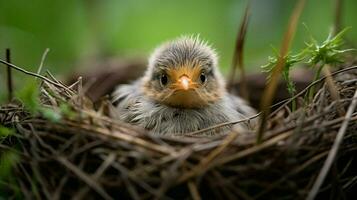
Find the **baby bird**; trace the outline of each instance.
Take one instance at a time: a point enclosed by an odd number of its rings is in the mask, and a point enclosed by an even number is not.
[[[154,51],[149,60],[148,67],[144,76],[130,85],[121,85],[114,91],[112,100],[117,109],[114,115],[121,120],[144,128],[151,131],[152,134],[167,135],[182,135],[222,123],[240,120],[251,116],[255,114],[254,109],[248,106],[248,104],[238,97],[230,94],[226,91],[224,79],[218,69],[217,56],[214,50],[206,43],[202,41],[197,37],[188,36],[184,36],[174,40],[163,44]],[[227,126],[207,131],[201,134],[210,135],[225,134],[231,130],[232,126]],[[235,125],[235,127],[246,129],[250,127],[249,121]]]

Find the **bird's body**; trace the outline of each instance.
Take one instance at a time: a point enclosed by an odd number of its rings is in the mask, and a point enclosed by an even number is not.
[[[116,117],[122,120],[145,128],[154,134],[167,135],[183,135],[187,133],[196,131],[222,123],[235,121],[244,119],[255,114],[255,110],[250,107],[241,99],[228,93],[225,88],[223,79],[217,68],[217,59],[214,51],[206,44],[201,42],[198,38],[188,37],[182,37],[178,39],[160,46],[153,54],[150,59],[148,69],[143,77],[132,84],[119,86],[113,94],[113,101],[117,108]],[[203,134],[212,135],[226,133],[230,130],[231,126],[224,127],[204,132]],[[244,122],[235,126],[246,129],[250,126],[248,122]]]

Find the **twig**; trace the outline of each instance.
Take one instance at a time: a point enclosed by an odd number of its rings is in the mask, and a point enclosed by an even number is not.
[[[289,48],[295,33],[299,17],[302,11],[304,6],[305,0],[299,0],[296,5],[289,21],[289,25],[287,30],[285,33],[277,63],[272,73],[270,81],[263,93],[262,99],[260,107],[261,107],[262,114],[259,127],[257,133],[257,143],[260,143],[263,137],[263,134],[265,130],[267,121],[267,117],[269,116],[270,110],[270,106],[275,96],[276,91],[281,74],[281,73],[284,68],[286,60],[286,55],[288,54]]]
[[[287,174],[275,182],[273,183],[267,188],[263,191],[254,196],[254,199],[258,199],[274,188],[278,185],[292,176],[302,171],[309,166],[323,158],[327,155],[327,152],[323,152],[315,156],[298,166]]]
[[[98,180],[98,179],[105,171],[114,161],[116,157],[117,156],[113,153],[110,153],[106,159],[104,161],[97,169],[96,172],[90,177],[94,180]],[[83,199],[83,198],[88,192],[90,188],[87,186],[85,186],[73,196],[73,199]]]
[[[31,72],[28,71],[21,68],[17,66],[0,59],[0,63],[2,63],[12,68],[24,73],[25,74],[39,78],[54,85],[64,89],[66,90],[70,90],[68,88],[49,79],[45,77],[35,73]]]
[[[113,198],[109,196],[105,190],[96,182],[89,176],[83,172],[76,166],[63,157],[61,157],[57,158],[58,161],[69,169],[79,177],[89,186],[92,188],[105,199],[108,200],[112,200]]]
[[[36,186],[36,184],[31,184],[31,195],[30,193],[27,197],[27,199],[33,199],[35,197],[37,199],[41,199],[40,196],[38,189]],[[29,174],[28,172],[22,164],[20,164],[19,167],[21,171],[22,171],[26,178],[28,182],[32,183],[32,178]],[[32,198],[29,198],[30,197]]]
[[[356,107],[357,103],[357,90],[356,88],[352,102],[349,107],[346,114],[345,118],[336,136],[336,138],[326,160],[325,161],[323,166],[313,186],[308,195],[307,199],[310,200],[316,199],[315,198],[331,166],[334,161],[339,149],[340,145],[341,144],[346,131],[352,115]]]
[[[32,162],[30,163],[32,170],[33,168],[33,171],[34,175],[39,183],[39,184],[42,189],[41,189],[43,192],[46,198],[47,199],[51,199],[51,195],[52,196],[50,192],[46,186],[47,185],[48,185],[47,181],[45,180],[39,170],[39,167],[37,162]]]
[[[10,102],[12,100],[13,94],[13,86],[12,77],[11,68],[8,64],[7,67],[7,79],[8,95],[8,101]],[[6,51],[6,61],[9,63],[11,63],[11,53],[9,48],[7,48]]]
[[[75,94],[75,92],[70,89],[72,88],[70,88],[60,81],[55,78],[48,69],[47,71],[46,69],[46,74],[50,77],[50,81],[51,79],[58,84],[62,85],[62,89],[64,87],[67,89],[63,92],[66,92],[67,96],[68,97]],[[47,84],[49,84],[48,82]]]
[[[260,112],[256,114],[247,118],[235,121],[230,122],[226,122],[215,125],[199,130],[191,132],[184,134],[187,136],[191,136],[206,132],[207,131],[208,131],[219,128],[226,126],[228,126],[244,122],[249,121],[258,117],[261,115],[261,112]],[[276,107],[280,105],[282,105],[284,106],[290,102],[291,102],[291,99],[286,99],[282,101],[275,104],[269,107],[271,108],[271,109]],[[294,97],[296,98],[298,96],[294,96],[293,99]],[[301,95],[300,92],[299,94]],[[356,67],[357,69],[357,66]]]
[[[201,198],[198,190],[196,186],[192,181],[188,181],[188,183],[187,184],[193,200],[201,200]]]
[[[73,123],[68,121],[66,125],[70,125],[74,127],[79,127],[89,132],[93,132],[97,134],[107,135],[107,136],[126,141],[126,142],[131,143],[142,146],[144,148],[158,152],[162,154],[167,154],[176,155],[177,153],[175,149],[176,148],[165,146],[161,146],[138,137],[127,134],[122,133],[118,131],[111,131],[107,129],[92,126],[88,125],[82,124]]]
[[[125,184],[129,183],[130,182],[126,182],[130,179],[136,183],[141,187],[150,193],[155,196],[157,196],[157,190],[156,190],[151,186],[143,181],[140,181],[140,178],[136,176],[131,176],[130,171],[126,168],[119,163],[121,162],[115,162],[114,164],[113,162],[113,167],[119,171],[121,176],[124,180],[123,180]],[[128,188],[128,189],[130,193],[130,188]],[[136,189],[132,188],[133,191]]]
[[[65,176],[63,176],[59,182],[58,186],[54,192],[53,192],[52,196],[52,200],[59,200],[61,195],[60,195],[64,185],[65,185],[67,181],[69,176],[67,175]]]
[[[78,95],[78,103],[80,110],[79,109],[80,113],[82,109],[83,111],[83,99],[84,101],[83,97],[84,99],[83,94],[83,83],[81,75],[79,78],[78,76],[78,85],[77,89]],[[81,112],[80,115],[81,116],[82,116]]]
[[[285,139],[292,135],[292,131],[288,131],[272,138],[262,143],[256,145],[250,148],[248,148],[242,151],[235,154],[228,156],[224,156],[226,157],[222,158],[216,162],[213,163],[213,165],[209,166],[211,168],[217,166],[222,165],[226,163],[230,162],[234,160],[240,159],[247,156],[255,153],[274,145],[280,141]]]
[[[187,159],[191,154],[192,153],[191,149],[187,148],[185,149],[184,149],[180,152],[181,156],[177,156],[180,154],[177,154],[175,161],[168,167],[165,168],[168,170],[163,170],[166,172],[162,179],[161,184],[156,195],[155,200],[157,200],[162,199],[162,198],[168,189],[177,182],[177,180],[181,175],[182,174],[178,173],[178,169],[185,163]]]
[[[178,181],[180,183],[181,183],[198,174],[201,174],[205,172],[207,168],[206,168],[208,164],[224,151],[227,147],[230,144],[235,140],[238,135],[237,133],[233,132],[226,137],[218,147],[210,152],[210,154],[202,159],[199,164],[190,171],[183,175],[181,177]]]
[[[243,119],[231,122],[227,122],[218,124],[213,126],[196,131],[185,134],[186,135],[195,135],[209,131],[215,129],[220,128],[222,127],[236,124],[248,121],[258,117],[261,113],[257,113],[259,114],[256,114],[250,117]]]

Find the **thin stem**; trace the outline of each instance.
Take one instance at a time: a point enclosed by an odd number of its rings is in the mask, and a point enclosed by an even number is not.
[[[7,79],[8,95],[8,101],[11,101],[13,96],[13,88],[12,75],[11,68],[8,64],[7,66]],[[11,63],[11,53],[9,48],[7,48],[6,51],[6,61],[9,63]]]
[[[230,75],[229,83],[229,87],[233,87],[235,76],[237,66],[238,67],[240,71],[240,80],[241,84],[240,89],[240,95],[247,101],[249,97],[247,88],[245,71],[243,59],[244,50],[244,46],[249,18],[250,14],[249,13],[249,2],[245,10],[244,16],[241,22],[240,28],[237,36],[235,49],[233,57],[232,68]]]
[[[41,62],[37,71],[37,74],[41,74],[42,69],[44,64],[45,58],[46,60],[47,55],[50,50],[51,49],[47,48],[46,49],[42,56],[41,61]]]
[[[292,102],[292,106],[291,104],[292,108],[292,112],[296,111],[297,106],[296,99],[293,99]],[[292,93],[291,95],[293,98],[294,94],[294,93]]]
[[[293,82],[290,77],[290,69],[291,69],[290,67],[287,71],[283,71],[283,74],[282,74],[284,78],[287,83],[287,89],[288,91],[290,96],[293,97],[295,94],[295,86]],[[296,99],[293,99],[292,102],[291,109],[293,113],[296,109]]]
[[[321,64],[321,67],[320,65],[316,73],[315,74],[313,81],[314,82],[319,79],[319,78],[321,74],[322,68],[323,68],[325,64]],[[309,103],[311,101],[312,101],[314,93],[315,93],[315,85],[314,85],[310,88],[308,98]]]
[[[72,92],[72,91],[63,85],[58,83],[51,80],[46,77],[43,76],[26,70],[19,67],[15,65],[0,59],[0,63],[2,63],[12,68],[22,72],[28,75],[29,75],[42,79],[42,80],[52,84],[65,90]]]
[[[334,18],[333,35],[335,35],[341,30],[342,24],[342,14],[343,4],[343,0],[333,0],[335,1],[334,4],[334,9],[335,7],[334,14],[335,15]]]

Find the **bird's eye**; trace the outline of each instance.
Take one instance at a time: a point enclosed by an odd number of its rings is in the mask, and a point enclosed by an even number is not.
[[[165,86],[168,82],[168,78],[166,74],[162,74],[160,78],[160,82],[162,86]]]
[[[203,71],[200,76],[200,79],[202,83],[205,83],[206,79],[207,79],[205,74]]]

